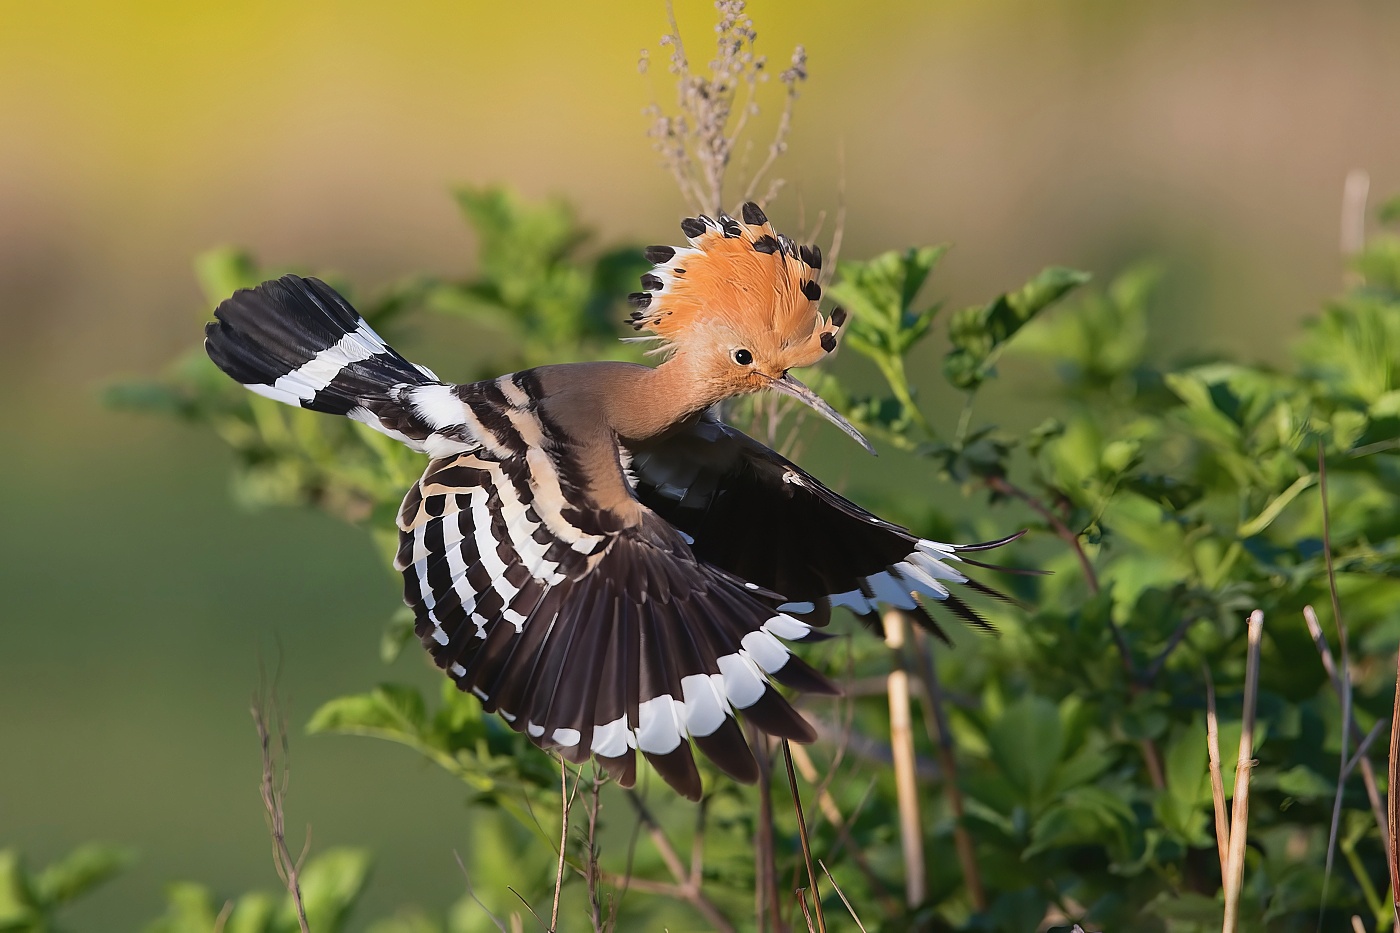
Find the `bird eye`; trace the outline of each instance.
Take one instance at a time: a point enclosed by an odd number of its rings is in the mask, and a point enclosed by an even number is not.
[[[732,356],[735,363],[741,365],[750,365],[753,361],[753,356],[749,350],[740,348],[733,351]]]

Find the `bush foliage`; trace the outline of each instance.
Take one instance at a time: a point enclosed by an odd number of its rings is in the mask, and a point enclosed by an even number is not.
[[[813,846],[868,929],[1032,930],[1081,923],[1088,929],[1192,931],[1220,924],[1220,879],[1207,768],[1206,685],[1218,695],[1226,790],[1231,789],[1245,668],[1244,615],[1257,608],[1266,616],[1243,914],[1251,930],[1337,929],[1358,913],[1371,929],[1389,926],[1385,845],[1357,770],[1338,789],[1340,766],[1390,710],[1400,618],[1395,615],[1400,469],[1400,238],[1380,234],[1354,262],[1354,283],[1305,325],[1286,368],[1215,357],[1170,363],[1153,354],[1149,326],[1172,315],[1153,306],[1159,271],[1138,265],[1095,289],[1083,273],[1054,267],[982,305],[950,313],[922,299],[944,249],[920,248],[839,264],[828,293],[853,313],[842,361],[810,379],[865,432],[915,459],[928,479],[881,492],[847,490],[925,535],[979,540],[1025,525],[1032,535],[1013,551],[1018,564],[1054,573],[1010,578],[1019,605],[989,607],[999,638],[950,629],[955,648],[917,638],[902,661],[923,680],[917,741],[928,897],[914,908],[902,907],[904,878],[888,749],[889,710],[880,679],[895,661],[884,644],[859,632],[812,649],[808,657],[850,688],[844,701],[812,700],[803,707],[835,737],[811,748],[821,786],[804,785]],[[481,245],[476,276],[459,282],[414,278],[358,305],[388,339],[435,314],[464,319],[498,337],[499,349],[461,382],[547,361],[626,357],[618,298],[640,269],[637,249],[587,252],[584,233],[563,203],[528,204],[500,189],[462,191],[457,198]],[[585,769],[567,848],[562,929],[586,927],[591,912],[625,929],[686,928],[696,916],[648,893],[682,886],[654,843],[659,834],[684,853],[703,835],[703,897],[736,928],[754,925],[755,835],[771,819],[779,889],[807,884],[780,759],[770,796],[707,771],[703,806],[602,788],[598,831],[588,832],[592,770]],[[445,682],[436,697],[390,682],[324,703],[309,730],[368,735],[408,745],[471,789],[469,873],[481,899],[502,914],[513,909],[506,885],[546,907],[553,887],[559,825],[560,766]],[[368,530],[390,562],[396,504],[423,465],[417,456],[361,425],[279,405],[234,386],[196,348],[158,383],[114,389],[116,403],[171,413],[219,434],[236,453],[238,495],[251,503],[324,507]],[[118,864],[111,857],[70,885],[24,874],[15,860],[0,863],[0,928],[44,928],[52,909]],[[1025,431],[990,424],[979,401],[1006,358],[1035,383],[1023,406],[1054,414]],[[315,930],[336,930],[364,877],[364,855],[329,851],[307,868],[331,877]],[[209,304],[275,273],[226,251],[199,262]],[[203,887],[177,886],[157,930],[207,929],[217,901]],[[488,913],[465,900],[444,923],[415,913],[384,921],[375,931],[494,929]],[[288,929],[272,898],[254,894],[237,901],[227,930]],[[1340,671],[1330,679],[1303,618],[1303,607],[1316,604]],[[379,640],[388,664],[412,637],[410,617],[400,613]],[[739,424],[760,423],[774,411],[749,401],[730,413]],[[929,338],[945,319],[947,349],[937,370]],[[829,918],[846,909],[823,879],[823,904]],[[782,917],[801,926],[794,896],[782,894]],[[954,858],[956,833],[971,838],[971,861]],[[1334,859],[1329,853],[1335,795],[1340,800]],[[952,755],[941,757],[939,723],[946,725]]]

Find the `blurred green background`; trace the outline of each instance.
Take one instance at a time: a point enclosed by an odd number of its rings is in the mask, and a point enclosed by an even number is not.
[[[259,761],[247,710],[261,658],[281,665],[293,724],[330,696],[363,689],[384,674],[373,647],[399,592],[363,534],[319,513],[242,511],[228,498],[229,452],[207,433],[102,409],[99,389],[119,378],[152,374],[194,342],[208,313],[190,267],[194,254],[225,243],[249,247],[264,264],[339,272],[364,293],[417,270],[460,276],[474,249],[448,192],[450,184],[505,182],[528,196],[565,195],[603,243],[674,241],[684,207],[644,136],[643,106],[671,91],[655,41],[667,26],[661,3],[591,4],[17,3],[0,5],[0,517],[0,845],[17,844],[39,864],[88,838],[127,843],[140,853],[136,869],[72,913],[80,929],[130,929],[159,913],[165,880],[196,878],[226,891],[275,886],[256,788]],[[773,66],[802,42],[811,62],[783,175],[789,184],[769,213],[783,229],[807,228],[845,192],[845,255],[954,240],[937,285],[952,307],[983,300],[1052,262],[1109,275],[1135,257],[1159,257],[1168,275],[1153,338],[1163,354],[1229,349],[1272,360],[1341,278],[1338,236],[1342,183],[1349,169],[1368,168],[1376,195],[1400,190],[1400,5],[1382,2],[978,3],[757,3],[750,8]],[[365,919],[410,901],[441,910],[463,890],[452,852],[473,845],[459,786],[406,751],[381,743],[293,735],[291,826],[313,825],[315,845],[362,844],[377,854]],[[842,449],[811,465],[873,486],[902,468],[897,457],[869,463]],[[710,4],[677,3],[697,63],[709,58]],[[422,336],[406,349],[448,377],[464,370],[453,343]],[[395,677],[433,682],[414,662],[402,661]],[[637,74],[640,48],[654,49],[651,76]]]

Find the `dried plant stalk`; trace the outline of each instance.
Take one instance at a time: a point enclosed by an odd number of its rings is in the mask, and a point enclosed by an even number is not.
[[[794,811],[798,824],[801,845],[813,900],[816,923],[818,933],[826,933],[826,926],[810,845],[807,827],[794,768],[790,742],[783,738],[782,745],[790,790],[793,799]],[[804,914],[806,913],[804,900]]]
[[[1255,725],[1260,649],[1262,636],[1263,612],[1255,609],[1248,619],[1248,651],[1241,736],[1235,780],[1230,831],[1230,842],[1224,880],[1224,912],[1223,933],[1236,933],[1239,921],[1239,901],[1243,885],[1244,863],[1247,836],[1249,783],[1253,762],[1253,734]]]
[[[691,64],[671,4],[666,4],[670,31],[659,42],[670,50],[668,69],[676,83],[676,111],[670,114],[655,101],[643,111],[652,121],[648,133],[664,165],[671,171],[685,200],[697,211],[722,212],[725,174],[751,117],[758,113],[757,87],[768,80],[765,57],[754,52],[757,33],[743,0],[718,0],[719,19],[715,27],[717,50],[706,74],[698,73]],[[794,51],[789,67],[778,76],[786,91],[784,108],[764,161],[748,183],[743,199],[752,199],[761,181],[786,149],[799,85],[807,79],[806,52],[800,44]],[[764,201],[774,197],[782,181],[771,181]],[[649,66],[649,55],[644,51],[638,67],[645,73]]]
[[[886,642],[891,651],[893,668],[888,677],[887,686],[890,714],[891,746],[893,754],[900,825],[901,843],[905,867],[906,903],[912,907],[922,903],[926,895],[923,845],[917,791],[910,709],[909,679],[903,655],[906,628],[903,612],[889,609],[882,617]]]
[[[1203,668],[1206,682],[1207,700],[1207,742],[1218,855],[1223,885],[1228,858],[1230,831],[1225,801],[1219,742],[1218,722],[1215,691],[1212,677],[1208,666]]]
[[[300,873],[310,841],[309,830],[300,856],[293,858],[286,840],[284,802],[289,783],[290,769],[287,763],[289,748],[284,716],[274,688],[259,688],[250,710],[260,743],[262,764],[260,791],[269,831],[272,838],[274,866],[290,897],[301,933],[310,933],[300,883]]]
[[[1400,653],[1397,657],[1397,684],[1393,709],[1388,767],[1387,812],[1387,834],[1391,852],[1400,852],[1400,827],[1397,820],[1397,812],[1400,808]],[[1400,931],[1400,868],[1396,867],[1400,859],[1393,858],[1390,863],[1391,888],[1396,922],[1396,929]]]

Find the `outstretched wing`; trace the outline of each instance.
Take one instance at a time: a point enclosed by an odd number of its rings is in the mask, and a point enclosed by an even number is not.
[[[787,601],[778,608],[817,626],[826,625],[832,607],[843,606],[867,618],[882,604],[918,612],[936,635],[945,637],[920,606],[919,597],[939,602],[967,622],[988,629],[990,625],[949,587],[963,584],[992,596],[1001,595],[961,572],[957,563],[980,564],[965,554],[1003,545],[1019,535],[981,544],[955,545],[924,539],[873,514],[837,494],[795,464],[735,428],[708,416],[665,436],[629,446],[637,498],[689,537],[696,558],[783,595]]]
[[[396,563],[405,578],[405,600],[416,612],[418,634],[440,668],[534,742],[578,763],[592,755],[627,787],[635,778],[635,751],[640,751],[678,792],[698,800],[702,786],[690,749],[690,740],[723,770],[742,781],[755,781],[758,769],[735,718],[736,711],[768,734],[809,742],[815,735],[769,681],[814,692],[836,692],[822,676],[788,651],[780,639],[799,640],[812,634],[809,625],[775,609],[777,596],[693,557],[681,535],[655,516],[620,530],[609,514],[588,507],[573,481],[566,453],[545,445],[510,450],[515,440],[504,428],[511,418],[497,417],[500,457],[481,451],[435,460],[408,494],[399,513],[400,547]]]

